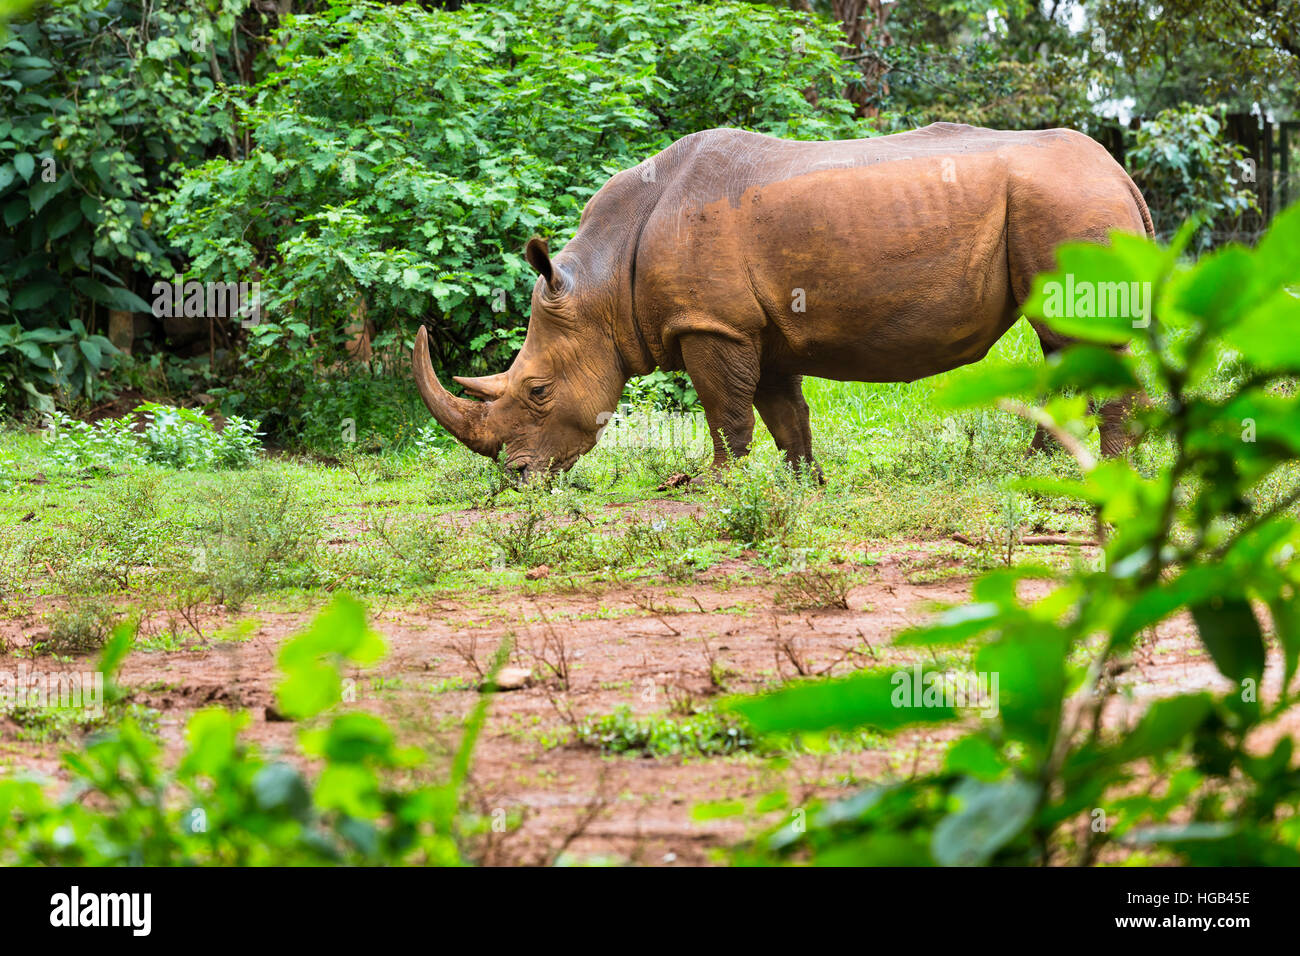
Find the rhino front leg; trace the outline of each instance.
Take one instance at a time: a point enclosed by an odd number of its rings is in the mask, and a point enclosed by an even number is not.
[[[787,461],[797,472],[807,467],[819,482],[824,482],[822,471],[813,458],[808,405],[802,393],[802,375],[761,378],[754,400],[755,406]]]
[[[716,335],[690,334],[681,336],[680,343],[683,360],[704,410],[714,449],[712,468],[716,470],[727,465],[730,460],[745,456],[750,449],[754,425],[753,407],[759,376],[758,352],[755,347]]]

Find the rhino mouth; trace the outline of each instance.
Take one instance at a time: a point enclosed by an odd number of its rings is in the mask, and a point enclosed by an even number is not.
[[[575,454],[562,459],[550,460],[547,465],[539,466],[532,458],[523,456],[515,457],[507,460],[504,465],[505,469],[515,475],[518,479],[523,480],[535,474],[544,474],[553,475],[565,472],[572,467],[580,456]]]

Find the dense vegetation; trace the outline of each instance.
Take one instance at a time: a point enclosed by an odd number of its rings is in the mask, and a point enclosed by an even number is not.
[[[92,710],[0,698],[0,731],[13,749],[0,772],[0,864],[444,864],[572,861],[583,819],[529,855],[501,849],[534,811],[510,787],[559,788],[551,756],[616,775],[635,763],[704,770],[687,799],[700,823],[743,822],[715,858],[739,864],[1300,864],[1300,781],[1293,741],[1300,631],[1298,608],[1300,206],[1278,212],[1282,183],[1242,115],[1289,121],[1300,83],[1296,0],[1215,6],[1145,0],[743,3],[505,0],[466,4],[65,0],[32,6],[0,0],[0,211],[0,668],[104,675],[103,705]],[[825,486],[785,468],[761,427],[755,454],[699,487],[681,483],[709,458],[690,379],[659,371],[634,381],[600,445],[565,476],[518,485],[432,424],[410,385],[409,347],[418,325],[429,327],[439,370],[473,375],[504,369],[523,339],[533,275],[520,250],[530,235],[566,242],[588,197],[611,175],[696,129],[731,125],[799,139],[875,136],[937,120],[1085,130],[1121,157],[1149,200],[1159,237],[1063,249],[1055,280],[1149,283],[1156,303],[1150,325],[1049,317],[1038,295],[1025,311],[1082,343],[1045,361],[1022,320],[980,365],[904,386],[806,382]],[[258,315],[157,314],[155,282],[259,283]],[[1128,389],[1142,391],[1127,455],[1098,460],[1094,408]],[[934,692],[962,675],[998,675],[995,709],[939,697],[899,701],[900,676]],[[1184,666],[1206,665],[1196,689],[1147,682],[1144,670],[1173,644]],[[21,772],[27,756],[63,753],[57,780]],[[944,608],[902,597],[912,586],[946,586]],[[668,785],[656,781],[610,801],[654,803]],[[1036,425],[1056,438],[1044,454],[1024,454]]]
[[[1154,42],[1143,22],[1149,4],[1097,2],[1052,11],[1015,3],[900,4],[841,24],[853,4],[811,5],[812,13],[753,3],[494,2],[441,10],[406,5],[310,2],[269,12],[244,0],[158,4],[82,1],[43,4],[13,26],[0,56],[0,397],[10,415],[62,405],[100,405],[125,389],[259,419],[276,442],[337,453],[344,418],[366,448],[407,445],[423,421],[403,368],[416,324],[431,327],[435,362],[466,375],[501,369],[521,340],[531,282],[520,246],[533,233],[566,240],[585,200],[611,175],[698,128],[737,126],[798,138],[867,136],[943,119],[1006,127],[1074,126],[1124,146],[1165,238],[1192,215],[1208,220],[1198,245],[1243,225],[1267,186],[1241,164],[1269,165],[1226,138],[1223,109],[1287,110],[1295,98],[1298,62],[1280,27],[1274,43],[1235,43],[1252,25],[1250,10],[1225,24],[1214,10],[1195,14],[1172,48]],[[260,282],[264,310],[256,325],[230,316],[155,316],[154,284],[178,276],[217,282]],[[660,375],[632,385],[628,398],[672,405],[690,397],[680,380]],[[1217,78],[1246,68],[1252,89],[1223,90]],[[1128,111],[1150,121],[1121,134],[1118,122]]]

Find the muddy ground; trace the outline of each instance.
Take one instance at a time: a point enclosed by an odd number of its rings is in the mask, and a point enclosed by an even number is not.
[[[532,594],[517,588],[472,594],[448,594],[422,605],[372,602],[372,623],[388,642],[389,655],[373,669],[353,672],[355,700],[347,705],[387,715],[406,740],[437,752],[451,746],[494,649],[508,635],[515,644],[510,664],[533,672],[530,685],[498,694],[476,754],[470,797],[485,810],[522,814],[522,826],[494,840],[485,863],[531,863],[598,858],[661,865],[702,864],[717,858],[717,852],[775,821],[746,815],[696,823],[691,808],[703,802],[754,798],[784,787],[796,806],[814,796],[831,796],[934,767],[957,730],[918,729],[830,753],[798,755],[781,766],[755,754],[690,758],[612,756],[572,741],[572,722],[628,707],[634,715],[684,714],[727,693],[755,692],[802,673],[843,674],[865,665],[909,666],[923,650],[891,646],[894,636],[945,606],[967,601],[971,576],[960,545],[949,541],[863,541],[846,551],[875,561],[856,565],[847,609],[792,610],[776,604],[777,577],[746,557],[715,567],[683,585],[619,586],[540,577]],[[268,751],[294,754],[296,727],[275,711],[278,647],[311,619],[314,610],[252,605],[233,615],[221,607],[203,608],[195,622],[204,636],[182,651],[135,651],[119,674],[134,701],[159,711],[158,730],[170,751],[180,752],[185,722],[196,709],[215,704],[248,709],[253,719],[247,735]],[[1167,621],[1121,679],[1131,691],[1107,718],[1128,725],[1153,698],[1204,688],[1224,688],[1186,620]],[[58,754],[69,742],[23,740],[19,728],[0,719],[4,762],[59,775]],[[40,635],[41,614],[59,600],[38,600],[23,618],[0,621],[0,638],[17,654]],[[652,500],[634,508],[679,517],[687,503]],[[1079,548],[1036,548],[1044,558],[1068,562]],[[1280,665],[1273,654],[1263,693],[1275,694]],[[347,546],[348,524],[339,520],[331,546]],[[0,665],[14,671],[21,659],[12,652]],[[38,658],[35,667],[78,669]],[[462,514],[445,519],[459,526],[472,517]],[[216,635],[232,633],[244,621],[239,639]]]

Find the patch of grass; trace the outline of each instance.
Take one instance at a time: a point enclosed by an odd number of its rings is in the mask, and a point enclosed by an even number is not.
[[[608,754],[662,757],[675,756],[717,756],[755,749],[757,742],[753,734],[734,716],[719,714],[708,708],[698,710],[692,715],[678,718],[666,717],[635,718],[625,706],[610,714],[579,720],[574,731],[574,740],[581,746],[596,748]]]
[[[158,711],[134,703],[114,704],[106,702],[102,710],[96,713],[84,708],[70,707],[37,707],[25,705],[12,705],[0,712],[17,726],[16,738],[21,741],[43,743],[67,740],[115,726],[124,718],[133,718],[149,733],[156,732]]]

